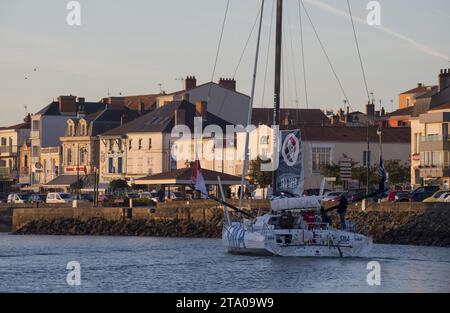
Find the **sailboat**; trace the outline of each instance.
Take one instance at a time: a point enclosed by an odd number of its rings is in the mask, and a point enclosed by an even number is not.
[[[224,206],[224,219],[222,237],[222,242],[228,252],[235,254],[264,255],[292,257],[365,257],[371,251],[373,244],[372,239],[362,234],[357,233],[348,228],[344,229],[336,229],[324,218],[324,212],[321,207],[321,196],[302,197],[300,192],[296,195],[288,191],[293,186],[300,190],[303,177],[302,173],[301,140],[300,131],[293,131],[281,132],[281,144],[280,155],[297,156],[297,162],[285,162],[285,172],[291,172],[282,174],[281,163],[273,175],[272,184],[271,213],[256,217],[252,217],[242,210],[243,181],[241,185],[240,207],[236,208],[227,204],[224,198],[220,201]],[[282,26],[282,15],[283,0],[277,0],[275,71],[274,107],[274,127],[280,127],[280,110]],[[249,133],[247,135],[242,180],[246,176]],[[257,62],[255,60],[254,78],[248,119],[251,121],[251,113],[253,101]],[[230,208],[241,213],[239,221],[232,221],[230,215]],[[278,136],[278,132],[274,132],[273,137]],[[321,194],[323,194],[323,182]],[[260,24],[262,20],[262,12]]]

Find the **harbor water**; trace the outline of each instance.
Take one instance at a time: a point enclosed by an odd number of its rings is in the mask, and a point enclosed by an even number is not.
[[[386,245],[375,245],[370,257],[362,259],[327,259],[305,258],[259,257],[230,255],[225,252],[220,239],[184,239],[133,237],[84,237],[54,236],[17,236],[0,233],[0,292],[268,292],[450,292],[450,248]],[[66,282],[72,268],[67,269],[68,263],[74,261],[80,265],[80,285],[71,286]],[[368,282],[373,269],[367,265],[374,260],[380,265],[379,285]]]

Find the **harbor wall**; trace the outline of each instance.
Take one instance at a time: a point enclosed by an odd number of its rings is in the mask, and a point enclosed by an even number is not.
[[[143,236],[184,237],[204,237],[211,238],[220,237],[223,217],[221,206],[209,201],[192,201],[189,203],[175,202],[163,204],[150,208],[135,208],[131,210],[127,208],[28,208],[15,209],[12,215],[11,228],[12,232],[19,234],[89,235],[120,235]],[[418,203],[384,203],[368,206],[364,212],[360,206],[353,205],[349,207],[347,219],[355,223],[357,231],[371,236],[376,243],[405,244],[444,246],[450,246],[450,208],[448,204],[438,203],[434,204]],[[261,214],[268,211],[267,203],[261,201],[250,205],[257,208],[251,211]],[[335,224],[339,225],[337,216],[333,212],[331,216]]]

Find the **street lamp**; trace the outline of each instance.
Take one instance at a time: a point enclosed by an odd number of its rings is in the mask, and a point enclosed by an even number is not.
[[[81,154],[86,152],[87,154],[87,149],[84,147],[80,148],[78,145],[77,165],[77,200],[80,200],[80,188],[81,190],[80,181],[79,169],[80,167],[80,158]],[[85,163],[85,160],[83,160],[83,163]]]

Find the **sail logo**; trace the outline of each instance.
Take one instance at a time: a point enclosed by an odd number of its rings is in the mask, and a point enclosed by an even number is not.
[[[296,137],[294,133],[289,133],[291,134],[288,134],[283,144],[282,153],[284,159],[287,165],[292,167],[293,166],[297,163],[300,153],[300,151],[299,146],[300,146],[298,138]]]

